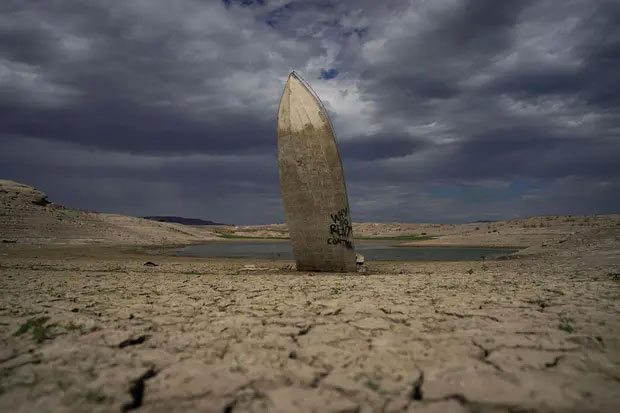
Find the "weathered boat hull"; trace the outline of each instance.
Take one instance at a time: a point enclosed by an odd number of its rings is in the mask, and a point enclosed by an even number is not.
[[[352,228],[345,182],[340,156],[336,145],[333,128],[326,111],[319,99],[301,78],[293,72],[289,77],[283,93],[278,112],[278,127],[277,131],[279,178],[286,219],[289,229],[294,256],[299,270],[345,272],[355,271],[356,267]]]

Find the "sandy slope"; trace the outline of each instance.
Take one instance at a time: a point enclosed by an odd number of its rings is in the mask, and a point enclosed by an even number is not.
[[[575,216],[560,215],[531,217],[487,223],[471,223],[453,224],[431,223],[353,223],[355,237],[401,237],[411,235],[426,235],[435,237],[435,239],[411,242],[403,241],[401,245],[416,246],[458,246],[515,247],[540,247],[563,242],[581,233],[597,228],[620,226],[620,214],[611,214],[607,215]],[[279,224],[277,225],[247,226],[228,227],[228,231],[232,234],[247,237],[288,237],[287,225]]]
[[[219,239],[214,231],[223,231],[235,236],[248,237],[289,237],[286,225],[280,224],[256,226],[220,226],[216,227],[192,226],[157,222],[133,217],[76,210],[50,203],[44,193],[30,186],[7,180],[0,180],[0,240],[13,241],[22,245],[87,245],[92,244],[115,245],[156,245],[187,244]],[[579,216],[548,216],[527,218],[489,223],[441,224],[435,223],[354,223],[354,234],[359,237],[394,237],[410,235],[427,235],[437,237],[431,240],[402,243],[411,246],[446,245],[473,246],[515,246],[519,247],[540,246],[564,241],[576,234],[590,229],[620,225],[620,214],[607,215]]]
[[[176,224],[161,223],[133,217],[76,210],[50,203],[44,193],[30,186],[7,180],[0,180],[0,239],[6,243],[14,241],[18,244],[75,245],[94,244],[117,245],[157,245],[184,244],[214,239],[215,235],[209,228],[199,227],[192,227]]]

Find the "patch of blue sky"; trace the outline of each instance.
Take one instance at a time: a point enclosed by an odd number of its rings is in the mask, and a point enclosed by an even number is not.
[[[325,80],[329,80],[337,77],[339,73],[338,69],[333,68],[329,68],[331,69],[321,69],[320,78],[320,79]]]

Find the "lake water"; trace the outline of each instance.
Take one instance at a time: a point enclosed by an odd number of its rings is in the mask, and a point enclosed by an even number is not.
[[[356,251],[362,254],[369,261],[459,261],[480,260],[483,255],[487,259],[492,259],[514,253],[518,249],[498,248],[472,248],[450,247],[396,247],[394,241],[355,241]],[[288,260],[293,259],[290,241],[223,241],[205,244],[188,246],[175,250],[174,253],[178,255],[211,258],[237,258],[260,259],[283,259]]]

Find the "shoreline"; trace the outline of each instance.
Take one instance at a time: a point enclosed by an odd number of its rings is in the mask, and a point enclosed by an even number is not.
[[[453,244],[444,244],[438,245],[434,244],[414,245],[407,245],[397,244],[391,246],[399,248],[459,248],[463,249],[467,248],[480,249],[511,249],[519,251],[526,249],[532,246],[497,245],[475,245]]]
[[[12,252],[46,252],[48,253],[56,251],[78,251],[84,253],[91,252],[116,252],[128,254],[165,255],[184,257],[191,257],[186,255],[168,254],[167,251],[195,246],[217,244],[251,242],[261,243],[290,242],[290,240],[276,239],[272,240],[268,239],[221,239],[217,240],[207,240],[198,242],[165,244],[145,244],[139,245],[103,243],[93,244],[54,244],[50,245],[40,244],[3,244],[0,248],[0,254]],[[392,244],[387,240],[379,240],[375,241],[366,239],[357,242],[382,244],[395,248],[425,248],[448,249],[504,249],[515,250],[511,255],[531,247],[532,246],[496,245],[487,245],[441,244],[443,245],[423,244],[410,245],[404,244]],[[210,258],[208,257],[192,256],[196,258]],[[236,259],[236,257],[220,257],[227,258]]]

